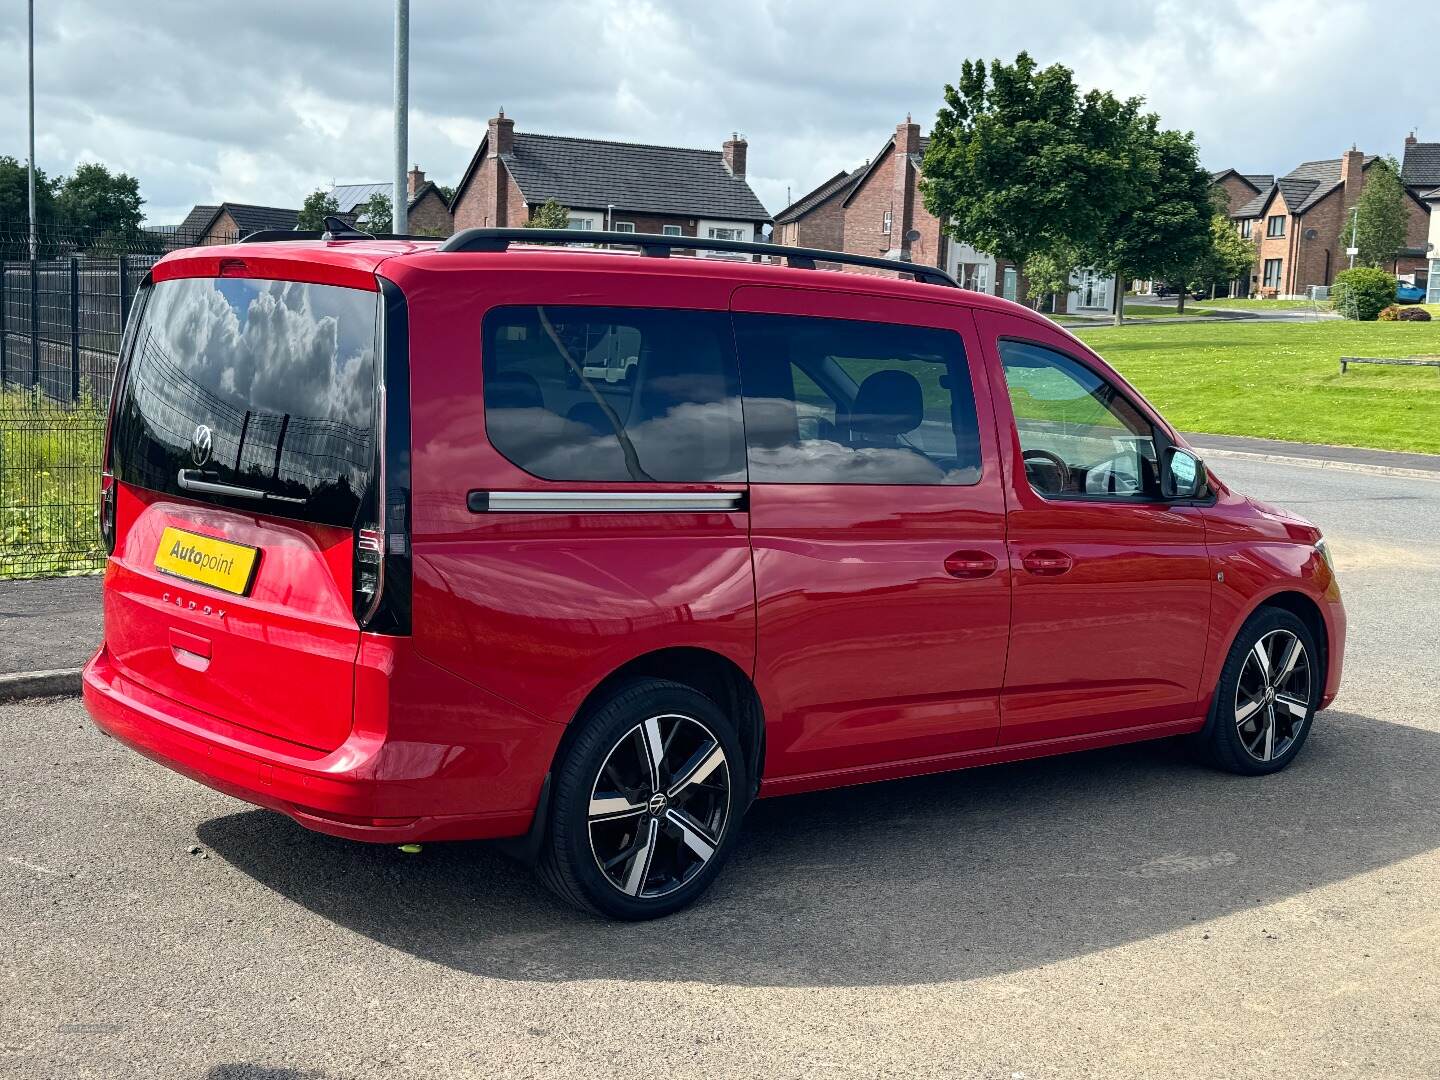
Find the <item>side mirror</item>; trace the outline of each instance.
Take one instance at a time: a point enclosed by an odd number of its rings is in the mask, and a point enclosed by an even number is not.
[[[1196,455],[1185,449],[1176,447],[1170,451],[1162,479],[1162,495],[1168,499],[1194,499],[1203,497],[1207,493],[1208,485],[1204,465]]]

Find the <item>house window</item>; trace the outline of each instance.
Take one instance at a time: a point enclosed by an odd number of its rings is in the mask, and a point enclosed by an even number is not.
[[[887,236],[891,234],[892,228],[892,211],[888,210],[884,212],[882,220],[882,234]]]
[[[616,221],[612,223],[612,230],[617,232],[626,233],[634,233],[636,229],[633,222],[624,222]]]
[[[1427,282],[1427,303],[1440,304],[1440,259],[1430,260]]]
[[[1239,234],[1242,238],[1249,239],[1252,237],[1253,225],[1253,219],[1242,219],[1239,224]]]
[[[1282,259],[1268,259],[1264,261],[1263,282],[1264,287],[1278,289],[1280,288],[1282,272]]]
[[[1273,215],[1268,217],[1267,222],[1266,233],[1267,237],[1283,237],[1285,234],[1285,219],[1284,215]]]
[[[709,227],[707,231],[708,238],[715,239],[736,241],[743,240],[741,228],[723,227]]]
[[[566,228],[573,230],[593,230],[596,228],[595,219],[592,217],[583,217],[571,216],[567,223]]]
[[[682,235],[682,228],[678,225],[662,225],[662,235],[673,236],[678,236]]]

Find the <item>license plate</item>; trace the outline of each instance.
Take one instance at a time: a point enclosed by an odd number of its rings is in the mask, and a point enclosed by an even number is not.
[[[187,580],[207,585],[237,595],[246,595],[252,583],[259,553],[257,548],[234,543],[167,526],[163,532],[157,550],[154,564],[157,570]]]

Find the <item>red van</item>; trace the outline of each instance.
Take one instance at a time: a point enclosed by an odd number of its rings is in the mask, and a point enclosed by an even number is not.
[[[138,296],[126,337],[108,431],[101,515],[107,546],[104,643],[85,671],[85,701],[100,728],[171,769],[328,834],[384,844],[507,837],[566,901],[615,918],[649,918],[685,906],[713,882],[752,799],[1183,734],[1216,766],[1254,776],[1289,765],[1340,682],[1346,617],[1321,533],[1302,519],[1234,492],[1207,470],[1177,432],[1082,341],[1021,306],[958,288],[941,270],[857,256],[683,237],[471,229],[442,242],[277,239],[172,253],[158,263]],[[817,258],[915,277],[816,270]],[[532,240],[630,244],[625,251],[537,245]]]

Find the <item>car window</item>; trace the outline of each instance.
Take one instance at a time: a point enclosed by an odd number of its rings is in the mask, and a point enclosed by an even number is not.
[[[1034,491],[1044,496],[1151,499],[1160,497],[1153,430],[1143,414],[1122,394],[1088,367],[1063,353],[1027,341],[1000,340],[999,348],[1023,456],[1026,477]]]
[[[483,373],[487,432],[494,448],[526,471],[547,479],[567,481],[744,481],[744,442],[733,341],[727,315],[718,312],[544,305],[495,308],[486,315],[483,327]]]
[[[960,336],[952,332],[920,327],[809,317],[737,314],[734,321],[740,358],[750,479],[754,482],[957,485],[977,483],[981,473],[981,456],[971,377]]]

